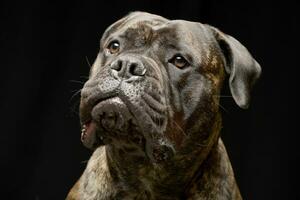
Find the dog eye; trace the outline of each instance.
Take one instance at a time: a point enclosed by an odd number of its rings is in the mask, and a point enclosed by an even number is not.
[[[108,48],[107,46],[108,51],[112,54],[118,53],[120,49],[120,46],[119,42],[115,41],[111,41],[113,42],[109,43]]]
[[[189,64],[189,63],[183,56],[179,55],[176,55],[171,59],[168,61],[177,67],[182,69],[183,68],[188,66]]]

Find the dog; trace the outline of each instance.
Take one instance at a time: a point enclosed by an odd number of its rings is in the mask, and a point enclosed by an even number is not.
[[[160,16],[142,12],[132,12],[109,27],[104,33],[100,43],[100,51],[91,68],[89,78],[82,88],[80,107],[80,119],[83,128],[81,138],[84,145],[94,151],[83,174],[67,195],[67,200],[107,200],[111,199],[140,200],[190,200],[211,199],[233,200],[242,199],[240,192],[235,180],[233,170],[224,145],[220,137],[221,121],[221,114],[219,109],[220,93],[227,76],[231,93],[234,100],[239,107],[246,109],[249,105],[251,90],[261,74],[261,68],[243,45],[231,36],[225,34],[216,28],[206,24],[181,20],[169,20]]]

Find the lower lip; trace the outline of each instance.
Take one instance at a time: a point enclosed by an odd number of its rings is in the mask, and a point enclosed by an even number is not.
[[[96,125],[93,121],[90,121],[86,123],[83,126],[81,136],[81,140],[82,142],[86,141],[87,138],[91,136],[91,133],[92,135],[95,129]]]

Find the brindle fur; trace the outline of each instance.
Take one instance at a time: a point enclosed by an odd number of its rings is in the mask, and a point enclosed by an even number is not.
[[[106,200],[110,199],[163,200],[171,200],[187,199],[191,200],[218,199],[226,200],[233,199],[237,200],[242,198],[236,183],[231,165],[223,143],[220,137],[221,119],[219,108],[220,91],[226,74],[230,75],[229,82],[233,97],[240,107],[247,108],[250,96],[249,92],[260,73],[260,67],[245,48],[233,38],[208,25],[180,20],[171,21],[156,15],[139,12],[134,12],[109,27],[102,37],[100,52],[91,70],[90,78],[82,90],[81,113],[82,118],[91,111],[89,100],[94,96],[105,95],[112,92],[114,87],[119,87],[120,93],[115,94],[123,100],[143,131],[149,132],[150,144],[141,143],[150,146],[152,159],[147,156],[143,149],[131,137],[140,137],[139,131],[126,132],[125,136],[117,133],[112,137],[113,131],[101,130],[104,138],[110,138],[98,142],[84,172],[67,196],[67,200]],[[108,65],[123,54],[112,57],[105,55],[105,46],[112,37],[121,38],[126,49],[122,50],[126,56],[137,55],[147,68],[146,78],[139,82],[127,84],[129,91],[110,76]],[[190,59],[191,67],[180,70],[164,61],[179,50]],[[157,121],[149,105],[155,107],[163,113],[161,119]],[[154,105],[153,100],[146,99],[153,98],[159,99],[160,105]],[[146,98],[143,102],[138,98]],[[148,116],[142,113],[149,112]]]

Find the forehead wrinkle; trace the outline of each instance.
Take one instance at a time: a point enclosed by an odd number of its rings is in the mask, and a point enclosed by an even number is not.
[[[153,38],[156,33],[155,29],[165,23],[165,21],[155,20],[148,21],[142,20],[138,21],[138,20],[133,21],[135,22],[130,22],[128,23],[110,36],[110,37],[106,39],[108,40],[111,38],[118,37],[126,39],[129,43],[133,43],[134,45],[138,47],[151,42]]]
[[[154,26],[155,25],[161,24],[166,22],[170,20],[167,19],[162,17],[161,16],[143,12],[132,12],[127,15],[111,25],[105,30],[101,39],[101,43],[103,43],[103,40],[106,40],[108,36],[125,27],[131,24],[133,24],[139,21],[145,21],[146,23],[150,22],[150,24]]]
[[[162,20],[157,19],[153,19],[152,18],[148,19],[138,20],[133,20],[127,23],[119,29],[119,33],[120,32],[124,33],[127,29],[137,29],[144,26],[148,27],[154,30],[158,27],[166,23],[166,20],[160,19]]]
[[[152,28],[143,21],[144,22],[138,22],[129,27],[124,31],[123,35],[129,39],[138,39],[136,38],[129,38],[132,37],[138,37],[140,39],[144,40],[145,42],[151,39],[153,32]]]

